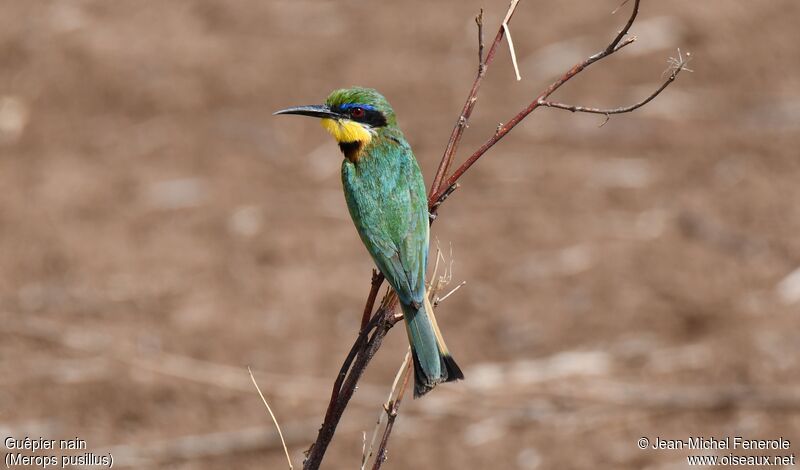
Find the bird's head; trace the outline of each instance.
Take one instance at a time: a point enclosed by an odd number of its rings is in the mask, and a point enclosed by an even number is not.
[[[383,128],[396,125],[396,120],[394,112],[386,99],[378,91],[368,88],[355,87],[333,91],[328,97],[325,104],[294,107],[281,110],[273,114],[296,114],[321,118],[322,125],[336,140],[347,156],[346,148],[357,148],[359,152],[365,145],[369,144],[375,135]]]

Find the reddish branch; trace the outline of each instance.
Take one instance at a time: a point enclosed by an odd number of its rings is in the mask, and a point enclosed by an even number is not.
[[[594,63],[609,56],[635,41],[635,37],[624,38],[628,33],[638,14],[641,0],[635,0],[632,12],[626,24],[605,49],[578,63],[550,85],[534,100],[506,123],[498,127],[495,134],[491,137],[460,166],[454,171],[452,175],[440,184],[428,200],[436,201],[450,189],[466,171],[494,145],[532,112],[543,104],[544,100],[550,96],[565,83]],[[679,72],[683,67],[678,67]],[[672,81],[668,80],[667,86]],[[663,86],[661,90],[667,87]]]
[[[379,289],[384,280],[384,275],[375,269],[373,269],[372,273],[371,288],[369,293],[367,299],[362,317],[361,330],[364,330],[368,323],[376,300]]]
[[[483,11],[476,18],[476,23],[478,27],[479,56],[477,74],[458,119],[454,127],[443,155],[434,177],[430,191],[431,195],[437,193],[442,186],[442,182],[452,164],[454,156],[476,103],[479,90],[487,69],[494,59],[497,48],[506,32],[501,24],[484,60],[483,55]],[[513,2],[506,15],[506,22],[510,20],[516,8],[516,2]],[[429,205],[433,205],[436,199],[431,197]]]
[[[565,104],[547,100],[551,95],[568,81],[594,63],[611,55],[635,41],[635,37],[626,37],[639,12],[640,0],[635,0],[631,14],[624,26],[605,49],[578,63],[547,87],[529,104],[504,124],[477,150],[447,177],[460,141],[476,103],[479,89],[488,68],[504,35],[504,28],[502,23],[484,59],[483,54],[483,35],[482,12],[475,18],[478,26],[479,56],[478,71],[464,105],[452,132],[429,191],[429,208],[432,222],[440,206],[458,186],[457,182],[466,171],[492,147],[532,112],[540,107],[550,107],[572,111],[610,115],[630,112],[648,103],[670,85],[684,68],[685,61],[681,58],[673,63],[671,73],[665,82],[653,93],[645,99],[631,106],[605,109]],[[366,367],[380,347],[384,337],[401,316],[394,315],[397,299],[392,292],[387,293],[376,312],[371,316],[379,289],[384,279],[382,275],[373,271],[371,288],[365,307],[360,331],[340,370],[334,385],[325,418],[315,442],[308,451],[303,470],[314,470],[318,469],[343,413],[347,406]],[[389,417],[375,462],[374,469],[378,469],[386,457],[386,449],[408,379],[407,373],[397,398],[387,410]],[[513,14],[518,1],[513,1],[506,14],[504,23],[508,22]]]
[[[671,67],[670,73],[668,77],[662,84],[662,85],[644,99],[632,105],[614,108],[601,108],[573,105],[557,102],[542,100],[538,102],[539,106],[549,107],[566,110],[573,112],[579,112],[597,114],[601,114],[607,116],[618,114],[629,113],[647,104],[651,101],[669,86],[677,77],[680,72],[684,70],[690,70],[685,67],[688,60],[681,57],[675,60]]]

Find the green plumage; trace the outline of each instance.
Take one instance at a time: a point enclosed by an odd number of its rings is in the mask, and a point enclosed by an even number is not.
[[[352,103],[372,106],[386,117],[386,125],[374,129],[373,137],[363,149],[360,157],[354,160],[344,159],[342,166],[342,179],[345,197],[351,216],[362,241],[380,270],[397,293],[404,312],[407,330],[414,355],[415,379],[415,395],[422,395],[439,382],[463,378],[461,372],[449,356],[443,344],[438,344],[433,325],[425,306],[425,277],[429,246],[429,216],[425,184],[419,167],[410,147],[396,123],[394,113],[385,98],[375,91],[367,89],[350,89],[334,92],[326,103],[331,106]]]
[[[323,105],[301,106],[280,111],[276,114],[299,114],[322,118],[324,127],[336,138],[345,157],[342,166],[342,179],[345,198],[354,223],[363,243],[378,267],[397,294],[403,311],[414,363],[415,379],[415,397],[430,391],[437,383],[462,379],[463,375],[449,353],[438,329],[432,308],[426,299],[425,277],[429,244],[429,215],[424,181],[416,159],[397,124],[394,112],[384,97],[375,90],[356,87],[334,91]]]

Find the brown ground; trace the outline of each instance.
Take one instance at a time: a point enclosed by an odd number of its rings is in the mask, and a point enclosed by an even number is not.
[[[0,3],[0,432],[3,437],[81,437],[96,454],[111,451],[119,468],[284,468],[283,456],[244,367],[251,365],[288,435],[296,465],[316,433],[335,373],[354,336],[372,268],[346,213],[338,177],[339,152],[317,124],[306,119],[270,116],[279,107],[322,101],[331,88],[359,84],[380,88],[392,102],[429,181],[476,68],[474,13],[484,5],[489,38],[507,2],[336,2],[281,0],[139,2],[134,0],[55,2],[13,0]],[[557,97],[588,105],[628,104],[650,93],[677,47],[692,52],[694,69],[643,111],[610,120],[546,109],[536,112],[472,170],[442,212],[433,234],[454,257],[454,280],[468,285],[441,306],[440,322],[468,380],[403,405],[386,468],[684,468],[687,450],[638,450],[638,437],[734,436],[793,439],[791,454],[800,446],[800,277],[800,217],[800,36],[800,3],[790,0],[644,2],[635,45],[570,83]],[[462,158],[560,72],[603,45],[624,21],[623,14],[609,15],[617,1],[523,1],[511,27],[524,80],[515,83],[506,47],[499,51],[460,154]],[[369,432],[406,345],[398,328],[372,364],[326,460],[327,468],[357,468],[362,430]]]

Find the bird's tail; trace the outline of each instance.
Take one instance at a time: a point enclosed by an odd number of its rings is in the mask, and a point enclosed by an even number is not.
[[[464,378],[462,371],[451,356],[445,344],[435,318],[432,307],[426,295],[423,305],[418,308],[412,305],[402,305],[405,321],[413,358],[415,379],[414,396],[418,398],[434,388],[437,383],[454,381]]]

